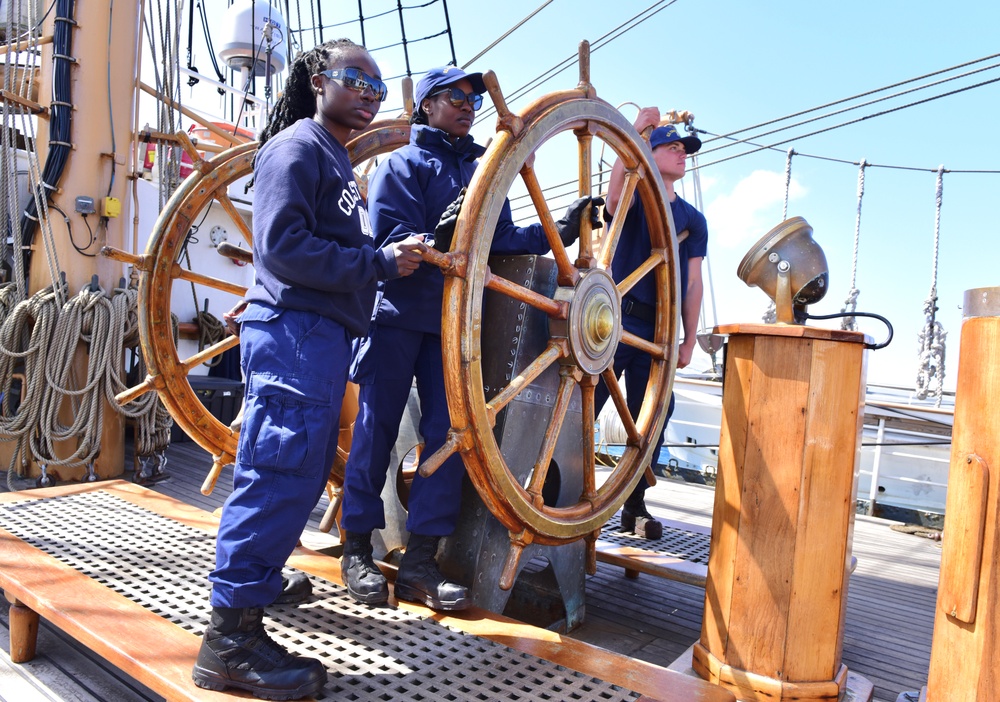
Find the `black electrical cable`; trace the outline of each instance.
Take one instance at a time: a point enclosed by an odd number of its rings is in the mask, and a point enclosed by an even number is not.
[[[826,315],[814,315],[807,313],[803,313],[803,316],[808,319],[819,320],[826,320],[855,317],[862,317],[878,319],[886,325],[888,332],[888,336],[886,340],[879,344],[865,344],[866,347],[872,350],[877,350],[886,347],[892,341],[893,335],[893,328],[890,322],[884,317],[880,315],[872,313],[856,312],[843,312]]]
[[[226,82],[225,76],[218,64],[216,58],[213,44],[211,38],[211,32],[209,28],[209,24],[206,11],[203,2],[198,2],[203,31],[206,42],[208,53],[219,82]],[[220,88],[220,94],[224,91]]]
[[[49,149],[37,189],[37,198],[29,199],[21,219],[21,232],[25,244],[22,251],[25,270],[30,268],[31,248],[39,219],[37,201],[42,198],[49,200],[50,192],[57,189],[71,149],[72,104],[71,99],[71,67],[75,60],[72,56],[72,28],[74,24],[75,0],[57,0],[53,36],[53,98],[50,108],[49,131]]]

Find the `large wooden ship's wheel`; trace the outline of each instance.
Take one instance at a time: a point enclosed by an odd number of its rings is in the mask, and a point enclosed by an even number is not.
[[[588,570],[595,570],[594,542],[601,528],[620,507],[656,454],[676,366],[679,323],[679,289],[674,226],[664,188],[648,146],[616,108],[597,98],[589,80],[586,45],[581,52],[581,80],[578,89],[546,95],[517,116],[508,111],[493,73],[484,76],[498,113],[498,130],[467,191],[450,253],[425,252],[425,258],[439,265],[446,275],[442,328],[446,388],[452,425],[446,445],[420,465],[421,474],[430,475],[451,454],[461,452],[470,477],[491,512],[510,532],[511,548],[499,586],[511,587],[522,551],[529,543],[558,544],[586,538],[590,541]],[[626,173],[621,203],[629,203],[637,192],[644,206],[650,230],[651,256],[619,283],[614,282],[609,267],[621,239],[624,217],[616,217],[598,241],[586,221],[582,227],[577,258],[572,260],[559,237],[535,171],[535,151],[562,132],[574,135],[579,147],[579,195],[592,194],[592,153],[595,140],[604,141],[624,164]],[[550,298],[491,272],[488,263],[493,236],[506,197],[518,177],[523,183],[543,225],[558,272],[557,292]],[[482,312],[484,291],[491,290],[548,314],[550,336],[543,352],[496,394],[486,397],[483,378]],[[559,390],[530,476],[523,482],[516,478],[493,435],[498,413],[547,368],[559,367]],[[581,432],[566,422],[571,399],[579,387],[582,411],[583,492],[574,504],[553,507],[545,503],[542,492],[561,431]],[[595,464],[595,388],[603,379],[628,437],[623,457],[599,486]],[[639,416],[633,422],[613,367],[614,354],[620,342],[650,354],[652,368]],[[657,296],[655,330],[652,340],[641,339],[622,328],[622,297],[645,276],[655,277]]]
[[[598,533],[649,468],[666,414],[676,361],[679,324],[679,289],[674,226],[664,188],[648,146],[616,108],[598,98],[589,81],[589,55],[585,44],[581,52],[581,79],[577,89],[554,93],[537,100],[518,116],[509,111],[492,72],[484,75],[498,113],[498,131],[470,184],[448,254],[424,247],[424,260],[439,266],[445,275],[442,333],[446,389],[452,426],[446,445],[419,464],[422,475],[433,473],[448,456],[460,451],[471,479],[490,511],[510,531],[511,545],[500,586],[511,587],[523,548],[532,543],[555,545],[586,538],[590,543],[588,570],[596,569],[593,546]],[[150,372],[144,383],[121,395],[123,401],[155,388],[174,417],[194,440],[216,457],[215,471],[235,456],[237,434],[213,417],[197,398],[187,378],[191,369],[239,343],[232,336],[189,358],[180,359],[170,329],[169,303],[172,284],[179,279],[232,292],[235,300],[245,292],[243,288],[182,267],[179,257],[185,236],[208,203],[217,202],[229,212],[249,245],[251,233],[226,194],[229,185],[249,173],[255,147],[250,143],[195,164],[196,173],[182,184],[162,213],[145,256],[127,258],[140,269],[142,349]],[[593,144],[604,142],[626,166],[621,203],[640,197],[649,223],[651,256],[620,282],[615,282],[609,269],[622,235],[623,217],[615,218],[598,240],[585,220],[574,260],[560,240],[534,166],[537,149],[556,137],[569,134],[576,140],[579,159],[578,191],[581,196],[593,194]],[[507,195],[518,178],[526,189],[548,239],[557,271],[558,290],[550,298],[491,272],[488,261],[494,232]],[[483,295],[489,289],[545,313],[550,333],[543,352],[496,394],[485,396],[481,344]],[[510,469],[493,434],[497,414],[548,368],[558,366],[559,389],[532,472],[522,483]],[[542,495],[555,447],[564,429],[582,436],[583,491],[573,504],[547,505]],[[602,379],[628,438],[623,456],[599,485],[595,461],[595,392]],[[618,344],[627,344],[651,356],[651,371],[639,415],[633,421],[612,364]],[[657,294],[654,335],[649,341],[631,334],[622,327],[622,297],[647,275],[655,279]],[[410,126],[403,120],[375,124],[350,142],[352,164],[391,150],[407,142]],[[583,427],[566,426],[569,407],[579,388]]]
[[[194,223],[198,222],[208,207],[216,203],[227,213],[248,247],[252,247],[252,232],[228,194],[230,185],[250,174],[258,143],[251,142],[227,150],[208,160],[203,159],[183,132],[177,135],[194,160],[193,172],[174,193],[163,209],[152,233],[144,257],[107,249],[104,254],[134,264],[139,272],[139,313],[140,342],[148,374],[142,383],[121,394],[117,399],[122,404],[150,390],[156,390],[173,418],[193,440],[213,456],[214,464],[201,490],[206,493],[210,492],[221,469],[235,459],[239,433],[217,419],[198,398],[188,377],[192,370],[239,344],[239,338],[231,335],[188,358],[180,358],[171,325],[171,297],[175,281],[184,281],[233,294],[231,307],[245,294],[246,288],[185,266],[184,245]],[[408,116],[380,121],[353,135],[347,145],[350,158],[360,176],[364,176],[373,158],[408,143],[410,130]],[[341,439],[351,436],[349,426],[357,412],[356,395],[348,395],[343,409]],[[339,451],[330,479],[336,485],[343,484],[343,469],[346,453]],[[220,253],[251,261],[250,251],[220,246]]]

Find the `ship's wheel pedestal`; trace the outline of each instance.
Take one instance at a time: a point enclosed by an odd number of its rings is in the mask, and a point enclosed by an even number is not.
[[[469,480],[463,486],[462,510],[455,533],[444,540],[439,561],[443,574],[469,587],[474,606],[561,631],[570,631],[583,622],[585,610],[586,543],[582,540],[557,545],[527,544],[521,556],[513,587],[505,590],[499,585],[512,538],[509,531],[493,516]],[[482,328],[483,380],[489,397],[505,386],[544,350],[549,337],[547,316],[525,304],[487,290],[483,303],[483,318],[489,322]],[[521,484],[527,483],[561,385],[558,366],[551,366],[525,388],[497,417],[494,435],[514,478]],[[561,506],[574,503],[584,491],[581,445],[581,407],[578,389],[573,394],[548,470],[542,493],[546,504]],[[491,256],[490,271],[539,293],[552,297],[557,289],[557,268],[550,258],[530,255]]]
[[[871,686],[852,674],[854,693],[849,688],[848,670],[841,661],[865,392],[867,337],[861,333],[788,325],[737,324],[718,327],[714,332],[729,335],[725,369],[721,436],[704,616],[700,640],[693,647],[691,664],[698,676],[731,690],[739,700],[870,700]]]

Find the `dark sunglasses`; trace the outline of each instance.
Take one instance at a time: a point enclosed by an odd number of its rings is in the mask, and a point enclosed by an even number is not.
[[[318,73],[332,80],[340,81],[344,87],[363,93],[366,89],[370,91],[378,101],[384,101],[387,96],[387,87],[384,82],[367,74],[358,68],[349,67],[342,69],[328,69]]]
[[[466,101],[474,111],[479,109],[482,105],[483,101],[483,96],[475,92],[467,94],[458,88],[455,87],[445,88],[431,94],[429,97],[433,97],[443,94],[448,94],[448,98],[453,107],[461,108]]]

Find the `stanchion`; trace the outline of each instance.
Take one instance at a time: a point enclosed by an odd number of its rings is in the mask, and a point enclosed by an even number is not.
[[[1000,693],[1000,629],[996,615],[1000,604],[1000,572],[997,568],[1000,551],[1000,413],[995,406],[1000,393],[1000,287],[966,290],[964,301],[954,423],[939,587],[928,684],[920,698],[929,702],[978,702],[995,699]]]

